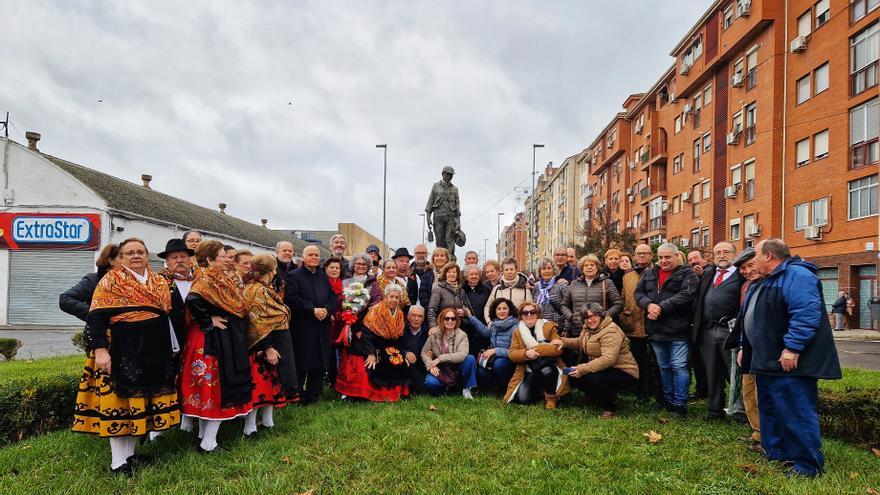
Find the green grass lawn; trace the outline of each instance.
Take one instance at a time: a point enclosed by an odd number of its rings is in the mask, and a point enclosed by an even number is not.
[[[690,420],[677,420],[625,398],[619,418],[609,421],[598,420],[599,409],[584,405],[579,394],[556,411],[546,412],[538,406],[505,406],[495,397],[482,396],[471,402],[456,396],[439,399],[424,397],[397,404],[344,403],[327,394],[328,400],[309,407],[289,407],[276,414],[276,428],[251,441],[241,438],[241,419],[223,424],[219,440],[226,450],[206,456],[196,453],[194,436],[175,430],[142,450],[159,458],[159,463],[139,471],[132,479],[110,475],[108,441],[63,430],[0,448],[0,494],[102,494],[106,493],[175,494],[297,494],[314,488],[315,493],[430,493],[741,494],[865,494],[869,487],[880,490],[880,459],[867,450],[826,438],[827,474],[815,480],[789,479],[778,466],[749,451],[736,438],[748,432],[742,425],[709,423],[699,419],[706,413],[704,402],[693,407]],[[38,362],[0,364],[0,380],[27,374]],[[846,371],[846,380],[878,387],[880,373]],[[52,371],[79,370],[82,358],[53,360]],[[664,435],[660,443],[652,446],[642,434],[652,430]]]
[[[11,380],[44,377],[65,374],[79,374],[82,370],[85,360],[83,353],[77,355],[39,359],[33,360],[16,360],[0,362],[0,382]]]

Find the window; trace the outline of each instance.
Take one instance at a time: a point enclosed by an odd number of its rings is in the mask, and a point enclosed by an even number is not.
[[[692,204],[692,217],[696,218],[700,216],[700,193],[702,188],[701,184],[697,183],[692,188],[692,196],[691,200]]]
[[[693,160],[694,158],[693,167],[693,171],[697,173],[700,169],[700,164],[701,142],[701,138],[699,138],[694,141],[693,146]]]
[[[735,241],[741,238],[740,224],[740,220],[741,219],[737,218],[730,221],[730,234],[729,236],[731,241]]]
[[[797,80],[797,104],[801,104],[807,101],[810,97],[810,75],[808,74]]]
[[[666,226],[666,219],[663,210],[663,198],[658,197],[652,200],[649,205],[649,217],[650,219],[649,230],[657,230]]]
[[[830,19],[830,15],[829,0],[819,0],[815,5],[815,12],[816,20],[815,24],[816,28],[818,28],[826,23]]]
[[[707,132],[709,133],[704,134],[702,139],[703,141],[703,151],[704,153],[709,151],[711,147],[711,132]]]
[[[755,87],[757,83],[758,50],[755,46],[747,55],[747,61],[746,65],[747,69],[747,90]]]
[[[878,162],[880,158],[880,142],[877,141],[880,134],[880,101],[876,98],[855,108],[850,111],[850,169],[863,167]]]
[[[693,124],[695,128],[699,127],[701,124],[701,118],[702,97],[702,93],[699,91],[693,100]]]
[[[700,246],[700,230],[698,229],[692,229],[691,232],[691,238],[690,243],[692,248],[696,248]]]
[[[794,206],[794,230],[797,231],[802,230],[809,225],[809,203],[804,203]]]
[[[680,155],[673,158],[673,175],[677,174],[682,171],[682,159],[683,157],[684,156]]]
[[[702,246],[706,247],[710,246],[710,232],[709,227],[703,227],[701,231],[702,237]]]
[[[848,218],[851,220],[862,218],[878,214],[877,194],[878,184],[878,175],[873,175],[849,182],[849,214]]]
[[[818,94],[828,89],[829,85],[829,66],[828,61],[815,70],[813,75],[814,79],[814,94]]]
[[[745,144],[748,145],[754,143],[756,139],[756,103],[752,103],[746,107],[746,135]]]
[[[707,180],[702,183],[702,191],[701,200],[706,200],[710,198],[711,194],[711,180]]]
[[[739,164],[731,168],[731,179],[730,184],[734,186],[741,186],[742,180],[742,168]]]
[[[705,87],[703,91],[703,101],[704,105],[708,105],[712,100],[712,88],[711,84]]]
[[[681,116],[679,115],[675,117],[674,122],[674,133],[676,134],[680,132],[682,127],[681,124]]]
[[[851,0],[850,9],[850,21],[852,25],[867,15],[867,13],[872,11],[880,5],[880,0]]]
[[[733,73],[743,75],[744,65],[744,60],[741,58],[735,62],[734,67]]]
[[[816,226],[824,226],[828,224],[827,212],[828,202],[828,197],[815,200],[811,202],[811,209],[812,213],[811,218],[811,225]]]
[[[810,147],[809,138],[804,138],[806,139],[801,140],[796,143],[796,165],[801,166],[805,165],[809,162],[810,158]]]
[[[681,197],[679,195],[672,197],[672,213],[675,214],[680,212],[681,210]]]
[[[813,136],[813,159],[818,160],[827,157],[828,153],[828,140],[829,132],[827,129],[818,133]]]
[[[731,26],[733,22],[734,18],[734,7],[732,3],[724,10],[723,16],[722,27],[724,31]]]
[[[872,87],[876,86],[878,82],[878,58],[880,58],[880,23],[875,23],[853,36],[850,40],[850,87],[851,95],[857,95]]]
[[[738,133],[743,131],[743,118],[741,112],[738,112],[732,116],[732,127],[733,131]]]
[[[744,178],[745,182],[744,191],[744,200],[748,201],[754,199],[756,186],[755,185],[755,160],[750,161],[745,163],[743,167],[744,169]]]
[[[797,21],[798,31],[798,36],[807,36],[811,33],[812,27],[812,22],[811,11],[808,11],[800,16]]]
[[[754,214],[750,214],[752,215],[747,215],[743,217],[743,227],[744,233],[747,237],[751,237],[757,230],[756,218]]]

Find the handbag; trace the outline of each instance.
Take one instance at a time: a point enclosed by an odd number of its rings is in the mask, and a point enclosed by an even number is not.
[[[480,359],[478,363],[479,366],[487,370],[491,370],[493,369],[496,356],[494,354],[487,359]],[[481,349],[479,354],[481,355],[488,349]]]

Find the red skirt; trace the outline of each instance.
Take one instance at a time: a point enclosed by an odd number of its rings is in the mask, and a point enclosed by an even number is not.
[[[286,406],[286,404],[299,401],[299,396],[287,397],[282,390],[279,374],[277,368],[269,364],[263,359],[251,354],[250,358],[252,379],[255,385],[252,397],[252,405],[254,408],[266,406],[272,406],[277,408]]]
[[[204,334],[197,324],[193,324],[188,330],[183,362],[180,378],[180,408],[182,414],[200,419],[217,420],[224,420],[246,415],[254,407],[250,404],[227,408],[221,408],[221,384],[217,357],[204,354]]]
[[[335,384],[335,388],[338,393],[352,397],[362,398],[375,402],[395,402],[409,395],[409,385],[400,385],[385,387],[377,387],[370,382],[366,371],[364,357],[354,354],[350,354],[347,349],[343,349]]]

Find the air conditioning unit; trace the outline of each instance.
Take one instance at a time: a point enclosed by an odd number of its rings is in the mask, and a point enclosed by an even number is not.
[[[747,17],[750,15],[751,7],[751,0],[739,0],[737,6],[737,15],[740,17]]]
[[[681,201],[684,202],[689,202],[691,198],[690,196],[690,192],[686,192],[688,191],[681,193]]]
[[[667,201],[663,201],[661,204],[661,210],[662,212],[666,212],[669,208],[669,202]]]
[[[627,223],[626,221],[626,228],[632,228],[633,224],[632,221],[628,221]]]
[[[739,133],[734,131],[727,134],[726,138],[726,142],[728,145],[732,145],[737,144],[739,135]]]
[[[613,141],[608,141],[606,146],[609,150],[610,149],[613,147]]]
[[[636,168],[636,162],[634,161],[629,161],[628,164],[628,168],[631,170],[635,170]]]
[[[725,188],[724,193],[725,197],[728,198],[735,198],[738,190],[738,186],[734,185]]]
[[[674,93],[670,93],[668,97],[669,104],[670,103],[675,103],[676,101],[676,96]]]
[[[743,85],[744,77],[742,73],[740,72],[736,72],[732,77],[731,82],[731,86],[734,87],[740,87]]]
[[[817,226],[808,226],[804,228],[804,238],[808,240],[821,240],[822,236],[822,232],[821,227]]]
[[[632,194],[633,189],[631,188],[633,187],[630,187],[626,188],[626,194],[628,195]]]
[[[760,227],[757,225],[751,225],[746,227],[745,232],[745,236],[749,238],[753,238],[761,236],[760,235]]]
[[[684,61],[683,61],[681,66],[680,73],[682,75],[687,75],[689,72],[692,65],[691,63]]]
[[[805,50],[807,46],[807,40],[806,36],[797,36],[791,41],[790,46],[790,51],[793,53],[798,53]]]
[[[635,199],[635,195],[633,194],[628,194],[627,197],[629,203],[633,203]]]
[[[637,124],[635,128],[635,133],[637,134],[641,134],[643,130],[643,125],[641,124]]]
[[[607,201],[603,199],[599,203],[598,208],[600,208],[600,209],[605,207],[607,203]]]
[[[693,109],[690,103],[688,103],[684,105],[684,109],[683,110],[685,114],[690,113],[694,110]]]
[[[685,248],[689,247],[690,244],[689,239],[685,238],[680,239],[680,243],[681,247],[685,247]]]

